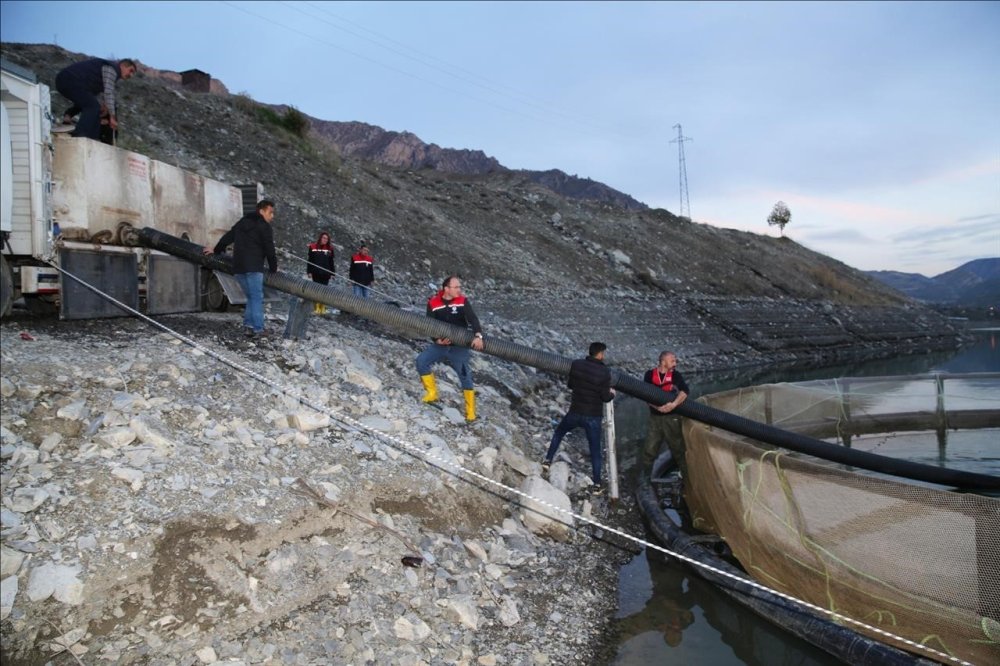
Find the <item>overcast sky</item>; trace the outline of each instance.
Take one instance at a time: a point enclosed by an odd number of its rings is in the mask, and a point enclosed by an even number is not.
[[[765,221],[774,203],[783,199],[794,214],[785,235],[861,270],[884,269],[936,275],[976,258],[1000,257],[1000,2],[780,2],[776,3],[428,2],[4,2],[0,32],[3,41],[57,44],[72,51],[103,57],[132,57],[159,69],[208,71],[234,92],[246,92],[261,102],[290,104],[319,119],[370,123],[449,148],[480,149],[509,168],[558,169],[607,184],[651,206],[680,213],[677,129],[682,124],[692,218],[698,222],[776,235]]]

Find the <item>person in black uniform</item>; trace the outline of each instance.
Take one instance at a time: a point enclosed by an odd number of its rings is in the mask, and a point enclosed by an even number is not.
[[[316,242],[310,243],[308,247],[307,274],[316,283],[327,285],[335,273],[335,249],[330,240],[329,234],[325,231],[320,233]],[[321,315],[326,314],[326,305],[319,302],[314,302],[314,313]]]
[[[354,295],[360,298],[368,298],[369,290],[371,285],[374,281],[374,261],[372,256],[366,243],[362,242],[357,253],[352,256],[349,274],[349,277],[353,284],[353,291]]]
[[[588,440],[592,466],[592,493],[596,495],[603,494],[602,471],[603,453],[601,443],[601,428],[603,417],[603,404],[614,399],[615,391],[611,386],[612,380],[610,370],[605,366],[604,361],[607,346],[601,342],[590,343],[587,358],[574,360],[571,365],[568,381],[568,385],[572,392],[570,408],[557,425],[543,464],[543,471],[547,471],[553,460],[565,435],[576,428],[583,428]]]
[[[416,357],[416,368],[426,392],[423,398],[423,402],[434,406],[438,399],[438,394],[432,368],[436,363],[446,363],[452,367],[458,375],[464,395],[467,422],[473,422],[476,418],[475,394],[472,373],[469,363],[470,353],[468,348],[454,346],[449,338],[436,338],[433,343]],[[472,349],[479,351],[483,349],[483,335],[481,325],[468,299],[463,295],[460,277],[452,275],[445,279],[440,290],[428,300],[427,315],[448,323],[465,328],[472,328],[475,335],[471,344]]]

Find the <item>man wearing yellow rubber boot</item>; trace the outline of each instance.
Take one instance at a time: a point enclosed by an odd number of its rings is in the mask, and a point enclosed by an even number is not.
[[[470,355],[469,348],[454,346],[449,338],[436,338],[432,344],[416,357],[416,367],[426,392],[423,398],[424,403],[437,407],[438,395],[435,381],[432,371],[434,364],[446,363],[454,369],[458,376],[464,394],[467,422],[473,422],[476,418],[475,394],[471,368],[469,364]],[[445,279],[440,290],[428,300],[427,315],[447,323],[465,328],[471,328],[475,335],[470,347],[480,352],[483,347],[482,327],[468,299],[463,295],[460,277],[452,275]]]

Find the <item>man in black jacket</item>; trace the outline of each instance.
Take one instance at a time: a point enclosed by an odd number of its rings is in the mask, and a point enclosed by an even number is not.
[[[101,119],[102,107],[107,111],[110,130],[114,132],[118,127],[115,88],[118,79],[127,80],[136,73],[137,67],[132,59],[124,59],[117,62],[94,58],[75,63],[66,67],[57,74],[55,81],[58,92],[73,102],[74,108],[79,108],[81,115],[72,135],[99,140],[101,133]]]
[[[271,200],[261,200],[256,207],[256,212],[245,215],[219,240],[214,249],[204,248],[205,254],[222,254],[228,245],[234,244],[233,265],[233,273],[247,296],[243,322],[249,336],[262,335],[264,331],[263,297],[264,263],[266,258],[270,273],[277,273],[277,261],[273,238],[272,223],[276,206]]]
[[[595,342],[590,345],[588,358],[574,360],[569,374],[568,385],[572,392],[570,409],[557,425],[543,464],[543,469],[547,471],[554,458],[565,435],[575,428],[582,427],[588,439],[592,466],[593,494],[599,495],[604,492],[601,476],[603,453],[601,445],[601,426],[603,418],[603,404],[614,399],[615,392],[611,385],[612,380],[610,371],[604,364],[606,345],[600,342]]]

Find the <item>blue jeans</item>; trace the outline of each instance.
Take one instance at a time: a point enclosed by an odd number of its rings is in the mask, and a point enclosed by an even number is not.
[[[470,352],[468,348],[449,345],[441,345],[433,343],[416,357],[416,368],[420,376],[431,374],[433,365],[440,363],[446,363],[452,367],[457,374],[463,390],[472,390],[474,387],[471,370],[469,364]]]
[[[243,320],[244,326],[251,329],[256,333],[262,332],[264,328],[263,295],[263,286],[264,274],[259,273],[243,273],[234,275],[245,293],[247,298]]]
[[[363,298],[368,298],[369,287],[364,285],[354,284],[353,287],[353,292],[356,297]]]
[[[569,411],[561,420],[555,430],[545,460],[552,461],[558,450],[562,440],[569,432],[577,428],[583,428],[588,440],[592,465],[592,479],[595,484],[601,483],[601,476],[603,457],[601,442],[601,434],[602,416],[586,416]]]

